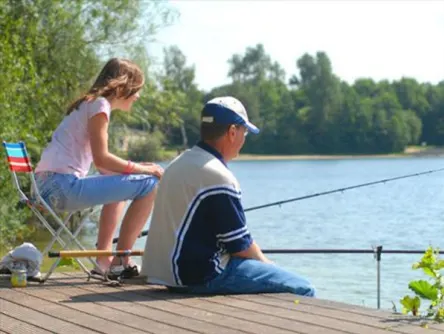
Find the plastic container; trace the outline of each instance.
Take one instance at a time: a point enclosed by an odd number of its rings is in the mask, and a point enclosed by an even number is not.
[[[27,286],[27,273],[26,269],[13,269],[11,272],[11,283],[13,287],[17,287],[18,288]]]

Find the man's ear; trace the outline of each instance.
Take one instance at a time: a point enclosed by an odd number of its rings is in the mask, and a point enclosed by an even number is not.
[[[234,142],[236,134],[236,132],[237,130],[235,125],[230,125],[227,132],[230,142]]]

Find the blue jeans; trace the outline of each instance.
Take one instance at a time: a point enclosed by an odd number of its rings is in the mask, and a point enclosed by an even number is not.
[[[229,261],[224,271],[213,279],[204,284],[177,288],[169,288],[174,292],[182,292],[198,294],[244,294],[267,293],[292,293],[298,295],[313,297],[315,296],[315,288],[311,285],[309,281],[302,277],[285,270],[275,265],[262,262],[257,260],[232,257]]]
[[[158,182],[158,178],[154,176],[138,174],[130,175],[96,175],[80,178],[71,174],[64,174],[49,172],[41,172],[36,174],[36,180],[37,186],[42,197],[54,210],[61,211],[71,211],[84,209],[98,205],[102,205],[127,200],[134,200],[146,196],[154,189]]]

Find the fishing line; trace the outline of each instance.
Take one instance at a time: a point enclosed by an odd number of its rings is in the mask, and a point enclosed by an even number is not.
[[[397,177],[389,178],[377,181],[370,182],[356,185],[332,190],[299,197],[292,198],[280,201],[270,203],[248,208],[244,210],[245,212],[250,211],[256,210],[273,206],[280,205],[296,201],[312,198],[324,195],[332,194],[338,192],[344,192],[344,191],[377,184],[390,182],[391,181],[429,174],[437,172],[444,170],[444,167],[439,169],[431,170],[423,172],[411,174],[406,175]]]

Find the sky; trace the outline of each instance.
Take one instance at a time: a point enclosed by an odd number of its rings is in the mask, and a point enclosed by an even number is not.
[[[149,52],[159,60],[162,56],[162,48],[171,45],[177,45],[187,57],[187,63],[196,67],[196,82],[200,89],[208,90],[230,82],[228,76],[228,60],[235,53],[243,54],[247,47],[262,43],[267,53],[285,69],[288,78],[297,73],[296,60],[305,53],[314,55],[318,51],[325,51],[331,60],[334,73],[351,84],[356,78],[368,77],[377,80],[397,80],[403,77],[412,77],[421,82],[435,83],[444,80],[444,0],[421,1],[387,0],[345,0],[341,1],[329,0],[276,0],[272,1],[234,0],[217,1],[213,0],[179,0],[169,2],[181,14],[173,26],[162,29],[156,37],[156,41],[149,46]]]

